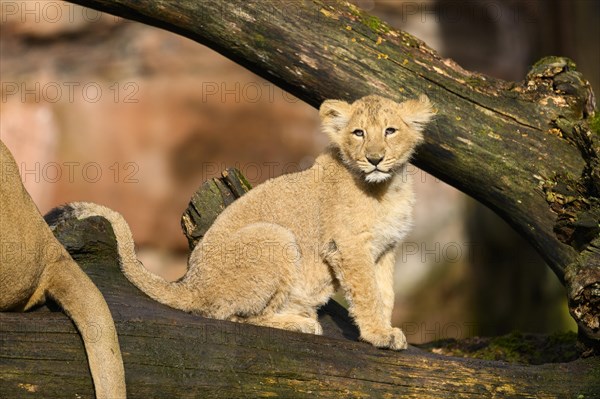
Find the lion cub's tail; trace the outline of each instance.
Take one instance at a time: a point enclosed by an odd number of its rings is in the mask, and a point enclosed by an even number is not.
[[[183,310],[189,310],[190,292],[181,282],[170,282],[146,269],[136,256],[134,242],[130,228],[121,214],[106,207],[97,204],[84,202],[73,202],[54,209],[46,217],[48,224],[52,227],[56,226],[61,220],[74,217],[80,220],[95,216],[103,217],[109,221],[113,229],[116,239],[120,265],[123,273],[131,283],[153,299],[168,306]]]

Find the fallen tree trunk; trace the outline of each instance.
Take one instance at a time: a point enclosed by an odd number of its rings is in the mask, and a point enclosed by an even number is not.
[[[552,398],[591,397],[600,390],[600,357],[594,357],[567,363],[536,366],[514,365],[498,362],[446,357],[425,352],[412,347],[403,352],[379,350],[366,343],[356,342],[358,334],[343,307],[331,302],[320,311],[325,337],[201,318],[166,307],[148,298],[129,283],[118,269],[115,237],[107,221],[97,216],[81,221],[69,220],[57,226],[55,234],[104,294],[115,320],[124,361],[129,398],[200,398],[311,397],[334,398],[386,397],[443,398],[519,397]],[[82,342],[72,323],[63,313],[42,310],[28,313],[0,313],[0,391],[5,398],[38,398],[93,397],[93,388]],[[82,333],[94,335],[102,334],[102,326],[92,324]]]
[[[597,348],[600,337],[600,119],[595,111],[595,99],[589,84],[576,70],[573,62],[565,58],[549,57],[537,63],[522,82],[506,82],[464,70],[450,60],[441,58],[423,42],[404,32],[396,30],[348,3],[335,0],[262,1],[228,0],[216,2],[185,0],[170,2],[155,0],[73,0],[72,2],[169,30],[205,44],[317,107],[325,98],[355,99],[366,94],[376,93],[400,100],[426,92],[438,110],[438,117],[426,129],[425,140],[414,160],[416,165],[489,206],[532,243],[567,288],[570,310],[588,344]]]

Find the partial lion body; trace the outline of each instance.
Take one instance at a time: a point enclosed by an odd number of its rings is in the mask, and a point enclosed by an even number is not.
[[[80,332],[90,325],[100,326],[102,333],[99,339],[90,339],[86,334],[82,334],[94,383],[97,398],[125,398],[126,394],[123,364],[113,320],[107,305],[101,293],[84,272],[78,266],[66,250],[54,236],[21,182],[17,165],[7,147],[0,140],[0,311],[25,311],[49,298],[55,300],[73,320]]]

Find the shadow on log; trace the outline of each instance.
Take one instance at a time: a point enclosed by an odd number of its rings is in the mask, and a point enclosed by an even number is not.
[[[471,359],[446,357],[410,347],[407,351],[397,352],[376,349],[371,345],[357,341],[358,333],[344,308],[332,301],[320,310],[319,318],[324,330],[323,337],[198,317],[162,305],[147,297],[127,281],[118,267],[116,243],[110,224],[100,216],[81,220],[69,219],[56,226],[54,233],[103,293],[112,312],[118,332],[125,368],[129,398],[161,397],[166,398],[200,397],[205,398],[311,397],[334,398],[384,397],[445,398],[519,397],[556,398],[591,397],[600,391],[600,358],[596,357],[563,363],[529,366]],[[81,339],[70,320],[62,313],[49,311],[45,307],[30,313],[0,313],[0,391],[3,397],[12,398],[29,397],[40,398],[93,397],[93,388]],[[96,336],[102,333],[102,325],[91,325],[82,333]],[[214,182],[204,185],[197,195],[211,188]],[[222,186],[225,196],[235,188]],[[201,237],[202,224],[193,224]],[[201,213],[206,216],[205,207],[198,205]]]

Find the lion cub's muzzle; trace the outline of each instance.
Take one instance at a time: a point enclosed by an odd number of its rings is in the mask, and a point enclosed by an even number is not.
[[[383,153],[374,153],[370,154],[366,154],[366,159],[371,167],[367,170],[365,170],[365,180],[370,183],[378,183],[387,180],[391,175],[390,171],[385,169],[383,166],[385,157]]]

